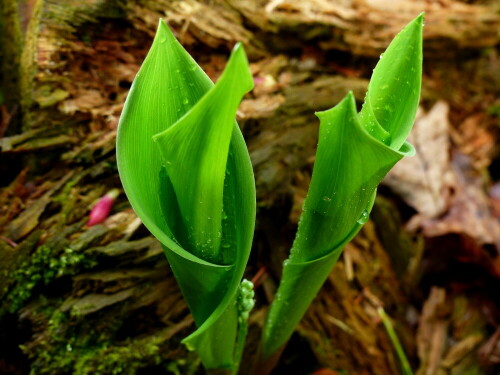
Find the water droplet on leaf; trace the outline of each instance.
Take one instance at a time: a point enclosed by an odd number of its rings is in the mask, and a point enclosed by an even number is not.
[[[358,224],[364,224],[368,221],[369,217],[369,214],[367,210],[364,210],[361,215],[357,221]]]

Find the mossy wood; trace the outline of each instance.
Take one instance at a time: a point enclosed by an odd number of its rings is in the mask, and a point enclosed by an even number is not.
[[[4,364],[44,369],[49,374],[70,373],[81,374],[120,371],[124,374],[168,368],[171,373],[193,374],[201,364],[179,342],[195,327],[157,240],[146,234],[122,194],[105,224],[86,229],[90,206],[110,188],[120,187],[113,155],[117,123],[128,88],[145,57],[159,20],[163,16],[190,52],[215,82],[235,42],[243,40],[257,82],[254,94],[243,101],[238,120],[247,139],[255,172],[260,210],[256,258],[248,270],[251,276],[262,263],[277,278],[290,238],[287,228],[298,220],[298,210],[305,195],[317,138],[317,121],[312,111],[333,107],[352,89],[357,101],[362,102],[367,86],[365,67],[373,63],[367,56],[378,57],[400,28],[428,1],[402,1],[395,6],[374,8],[367,3],[352,5],[322,1],[293,2],[266,9],[270,1],[77,1],[61,0],[26,1],[6,0],[17,12],[2,12],[3,40],[18,52],[9,57],[21,60],[19,67],[7,62],[2,69],[19,69],[19,78],[2,70],[2,89],[5,100],[22,91],[21,102],[0,103],[2,125],[8,124],[4,111],[22,116],[22,124],[9,123],[7,136],[0,139],[1,200],[0,229],[0,290],[2,314],[0,336]],[[370,289],[387,306],[407,305],[408,290],[402,291],[382,248],[389,248],[397,254],[412,254],[411,238],[397,241],[385,232],[390,227],[399,237],[405,234],[396,218],[397,206],[387,199],[376,218],[377,230],[370,224],[346,251],[346,262],[341,259],[300,326],[300,334],[307,337],[321,363],[353,373],[362,370],[375,375],[399,374],[399,369],[388,353],[393,351],[382,327],[371,324],[372,315],[364,302],[351,304]],[[462,109],[453,116],[478,115],[470,108],[489,108],[497,85],[490,68],[494,61],[487,48],[498,45],[499,16],[492,1],[482,4],[448,1],[428,12],[424,36],[427,54],[439,57],[439,63],[429,64],[423,95],[428,104],[441,97]],[[476,348],[488,339],[485,320],[468,298],[451,296],[454,320],[450,324],[444,319],[433,330],[443,337],[443,359],[452,348],[449,343],[474,338]],[[463,360],[447,364],[446,371],[481,373],[475,349]],[[405,324],[405,312],[397,308],[390,316],[398,319],[397,331],[411,354],[414,334]],[[399,261],[399,272],[407,278],[408,257]],[[341,60],[326,62],[322,50],[337,57],[339,48]],[[473,323],[465,330],[460,316],[474,316]],[[20,24],[20,39],[4,27]],[[382,247],[375,237],[384,228]],[[14,78],[12,90],[4,77]],[[352,267],[358,271],[354,279],[350,278]],[[259,310],[254,319],[262,319],[263,311]],[[449,340],[451,331],[461,333]],[[475,77],[468,81],[453,77]],[[291,203],[294,210],[287,223]]]

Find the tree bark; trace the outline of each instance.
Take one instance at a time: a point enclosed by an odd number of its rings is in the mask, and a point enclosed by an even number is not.
[[[257,88],[243,101],[238,116],[254,165],[260,209],[253,256],[248,271],[251,278],[263,265],[269,269],[252,322],[249,349],[256,345],[266,306],[264,289],[271,289],[289,248],[312,169],[318,124],[312,112],[331,108],[351,89],[360,102],[364,97],[369,75],[377,57],[401,28],[422,10],[428,10],[425,32],[426,54],[451,62],[466,49],[480,50],[498,45],[500,18],[492,5],[476,5],[450,0],[435,5],[426,1],[401,1],[396,9],[391,2],[335,2],[324,0],[293,1],[195,0],[98,0],[88,1],[66,0],[2,1],[2,92],[8,113],[19,107],[20,127],[11,121],[8,134],[0,139],[2,169],[9,178],[0,183],[0,327],[4,328],[0,338],[5,351],[0,350],[0,372],[27,373],[21,362],[28,360],[33,373],[60,374],[129,374],[166,369],[175,374],[201,373],[199,361],[179,343],[192,329],[192,321],[160,247],[141,224],[122,193],[104,224],[86,227],[89,210],[98,198],[113,188],[121,188],[115,165],[114,146],[117,124],[128,89],[150,45],[159,17],[165,18],[183,44],[214,81],[220,75],[232,45],[241,40],[248,52]],[[396,261],[402,275],[413,257],[421,257],[421,249],[406,236],[390,244],[380,240],[371,224],[348,249],[348,259],[341,261],[298,330],[311,346],[317,364],[358,374],[399,374],[388,338],[373,313],[377,304],[392,307],[393,316],[400,319],[403,341],[412,357],[411,328],[405,321],[403,305],[410,294],[400,282],[382,248],[412,247],[405,259]],[[379,206],[378,222],[390,221],[397,232],[403,230],[392,203]],[[430,80],[424,83],[424,101],[450,94]],[[374,298],[369,288],[382,279]],[[362,276],[353,282],[353,263]],[[245,357],[249,364],[253,353],[250,349]],[[428,69],[438,69],[431,61]],[[484,319],[477,326],[486,327]]]

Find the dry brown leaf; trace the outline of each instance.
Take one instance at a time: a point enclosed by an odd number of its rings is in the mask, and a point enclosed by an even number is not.
[[[450,187],[454,182],[454,177],[450,167],[449,154],[450,142],[448,136],[449,123],[448,118],[449,106],[444,102],[439,100],[426,115],[420,111],[417,117],[413,130],[408,139],[414,146],[417,152],[414,157],[402,159],[389,173],[383,182],[403,198],[403,200],[420,214],[428,218],[434,218],[444,213],[448,206],[450,195]]]
[[[284,95],[278,94],[276,95],[263,95],[255,99],[246,99],[242,101],[240,108],[238,112],[238,119],[241,119],[254,118],[252,119],[271,117],[275,112],[285,101]]]
[[[485,347],[487,321],[484,315],[484,306],[480,299],[471,300],[470,295],[446,293],[444,288],[433,287],[423,307],[419,321],[419,325],[417,329],[417,344],[420,363],[416,375],[436,375],[455,374],[482,373],[479,369],[477,362],[478,348],[482,343]],[[488,341],[494,344],[496,339]],[[486,350],[494,349],[490,347]]]
[[[488,365],[496,364],[500,364],[500,326],[496,331],[482,346],[479,351],[479,355],[482,362]]]
[[[438,237],[453,233],[461,237],[463,245],[461,251],[454,254],[461,261],[480,264],[494,275],[500,276],[500,256],[487,254],[482,248],[486,245],[493,246],[495,253],[500,255],[500,223],[495,216],[493,200],[488,197],[484,184],[483,176],[475,170],[477,159],[474,154],[469,156],[456,151],[452,152],[449,138],[448,105],[444,102],[439,102],[426,114],[419,114],[409,140],[415,147],[417,153],[414,157],[401,160],[388,175],[384,181],[392,190],[401,196],[404,201],[419,213],[407,224],[414,229],[420,227],[426,237]]]
[[[453,140],[453,142],[459,149],[461,153],[471,156],[475,169],[479,170],[486,168],[491,164],[491,160],[495,152],[495,148],[497,148],[495,136],[487,128],[487,116],[483,113],[477,113],[468,117],[459,125],[457,129],[451,129],[450,134]]]
[[[464,255],[472,262],[480,263],[494,275],[500,277],[500,222],[494,215],[489,197],[486,192],[482,176],[472,169],[472,159],[468,156],[456,153],[452,162],[452,166],[456,180],[455,191],[449,210],[445,216],[439,219],[423,220],[422,225],[425,236],[436,237],[452,233],[457,234],[464,238],[464,247],[470,254]],[[495,254],[490,254],[480,248],[485,245],[493,246]],[[468,246],[469,239],[474,240]]]
[[[445,289],[433,287],[427,300],[424,304],[417,333],[417,342],[418,354],[420,361],[420,366],[415,375],[432,375],[436,374],[438,370],[445,351],[448,332],[450,309],[449,303],[447,301]]]
[[[489,192],[491,204],[492,205],[493,215],[498,219],[500,219],[500,182],[497,182],[491,187]]]

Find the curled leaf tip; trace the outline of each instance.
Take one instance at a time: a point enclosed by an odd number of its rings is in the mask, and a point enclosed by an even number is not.
[[[393,148],[398,149],[403,145],[412,127],[420,98],[422,67],[422,35],[423,15],[421,14],[408,24],[393,40],[387,49],[381,56],[371,78],[363,107],[360,113],[360,119],[364,127],[377,138]]]
[[[317,117],[321,120],[329,116],[333,112],[338,111],[340,107],[341,108],[345,106],[349,106],[351,104],[349,103],[354,103],[354,109],[355,107],[355,100],[353,92],[350,89],[348,92],[342,100],[335,106],[329,109],[323,111],[319,111],[315,112],[316,117]]]
[[[184,224],[181,236],[177,236],[177,240],[189,251],[207,261],[224,264],[224,247],[222,246],[224,209],[224,185],[227,161],[237,108],[244,94],[253,87],[253,81],[244,50],[240,44],[233,51],[225,69],[215,86],[183,117],[169,128],[151,137],[158,147],[180,211],[179,219]]]

